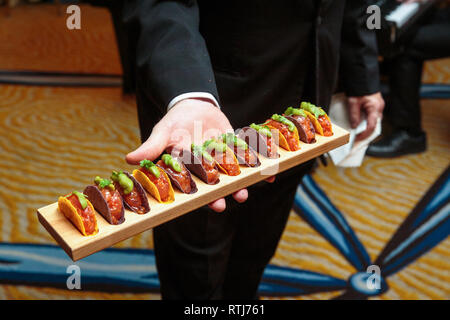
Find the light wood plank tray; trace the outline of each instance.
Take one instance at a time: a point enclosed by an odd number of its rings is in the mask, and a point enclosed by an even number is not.
[[[100,214],[96,213],[99,230],[98,234],[91,236],[83,236],[58,210],[57,202],[36,210],[39,221],[71,258],[76,261],[94,253],[109,247],[119,242],[180,216],[209,203],[214,200],[232,193],[240,189],[251,185],[263,180],[269,176],[281,172],[319,156],[331,150],[348,143],[349,133],[345,130],[335,125],[333,127],[334,135],[330,137],[316,136],[316,143],[312,144],[301,143],[301,151],[289,152],[279,148],[280,159],[266,159],[260,155],[261,166],[256,168],[249,168],[241,166],[241,175],[232,177],[221,174],[220,183],[216,185],[208,185],[193,176],[198,188],[196,193],[189,195],[176,191],[174,203],[168,204],[161,204],[148,195],[151,211],[143,216],[130,211],[125,211],[125,222],[119,225],[110,225]]]

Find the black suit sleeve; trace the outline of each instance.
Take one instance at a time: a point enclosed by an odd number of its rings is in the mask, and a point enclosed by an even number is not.
[[[180,94],[191,92],[209,92],[219,100],[213,72],[205,42],[199,31],[199,12],[196,0],[128,0],[125,5],[124,12],[124,22],[132,32],[137,32],[136,65],[138,72],[138,78],[142,86],[153,99],[164,114],[167,106],[172,99]]]
[[[369,30],[366,25],[366,18],[367,20],[366,10],[369,5],[367,0],[347,0],[346,5],[343,24],[342,35],[340,75],[341,80],[344,90],[348,96],[361,96],[374,93],[380,90],[379,78],[378,55],[375,30]]]

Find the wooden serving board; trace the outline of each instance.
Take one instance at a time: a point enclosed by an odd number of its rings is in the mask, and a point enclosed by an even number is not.
[[[184,194],[175,190],[175,202],[168,204],[159,203],[147,194],[151,210],[148,214],[141,215],[125,210],[125,222],[119,225],[111,225],[96,211],[99,233],[93,236],[83,236],[58,210],[57,202],[41,208],[37,210],[37,215],[40,222],[72,259],[76,261],[94,253],[109,247],[117,243],[175,218],[207,204],[214,200],[228,195],[242,188],[249,186],[267,178],[271,175],[281,172],[319,156],[331,150],[348,143],[349,133],[345,130],[335,125],[333,127],[334,135],[330,137],[316,136],[317,141],[313,144],[301,143],[301,151],[289,152],[279,148],[280,159],[267,159],[259,155],[261,166],[255,168],[241,167],[241,174],[232,178],[221,173],[219,185],[208,185],[193,176],[199,190],[193,194]]]

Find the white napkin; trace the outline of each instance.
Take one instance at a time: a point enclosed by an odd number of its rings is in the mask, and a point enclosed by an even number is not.
[[[381,119],[378,119],[374,132],[367,138],[363,140],[355,142],[355,136],[364,131],[367,125],[367,121],[364,119],[355,129],[351,129],[349,113],[346,101],[346,96],[342,92],[333,96],[330,106],[329,115],[332,122],[345,129],[350,132],[349,143],[331,151],[328,153],[333,162],[336,166],[347,167],[358,167],[362,164],[366,150],[372,141],[381,134]]]

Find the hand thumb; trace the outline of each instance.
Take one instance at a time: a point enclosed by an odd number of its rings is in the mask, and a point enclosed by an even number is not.
[[[145,159],[154,160],[163,153],[167,146],[169,136],[167,130],[155,126],[150,136],[140,147],[126,155],[126,159],[127,163],[132,164],[138,164],[141,160]]]

